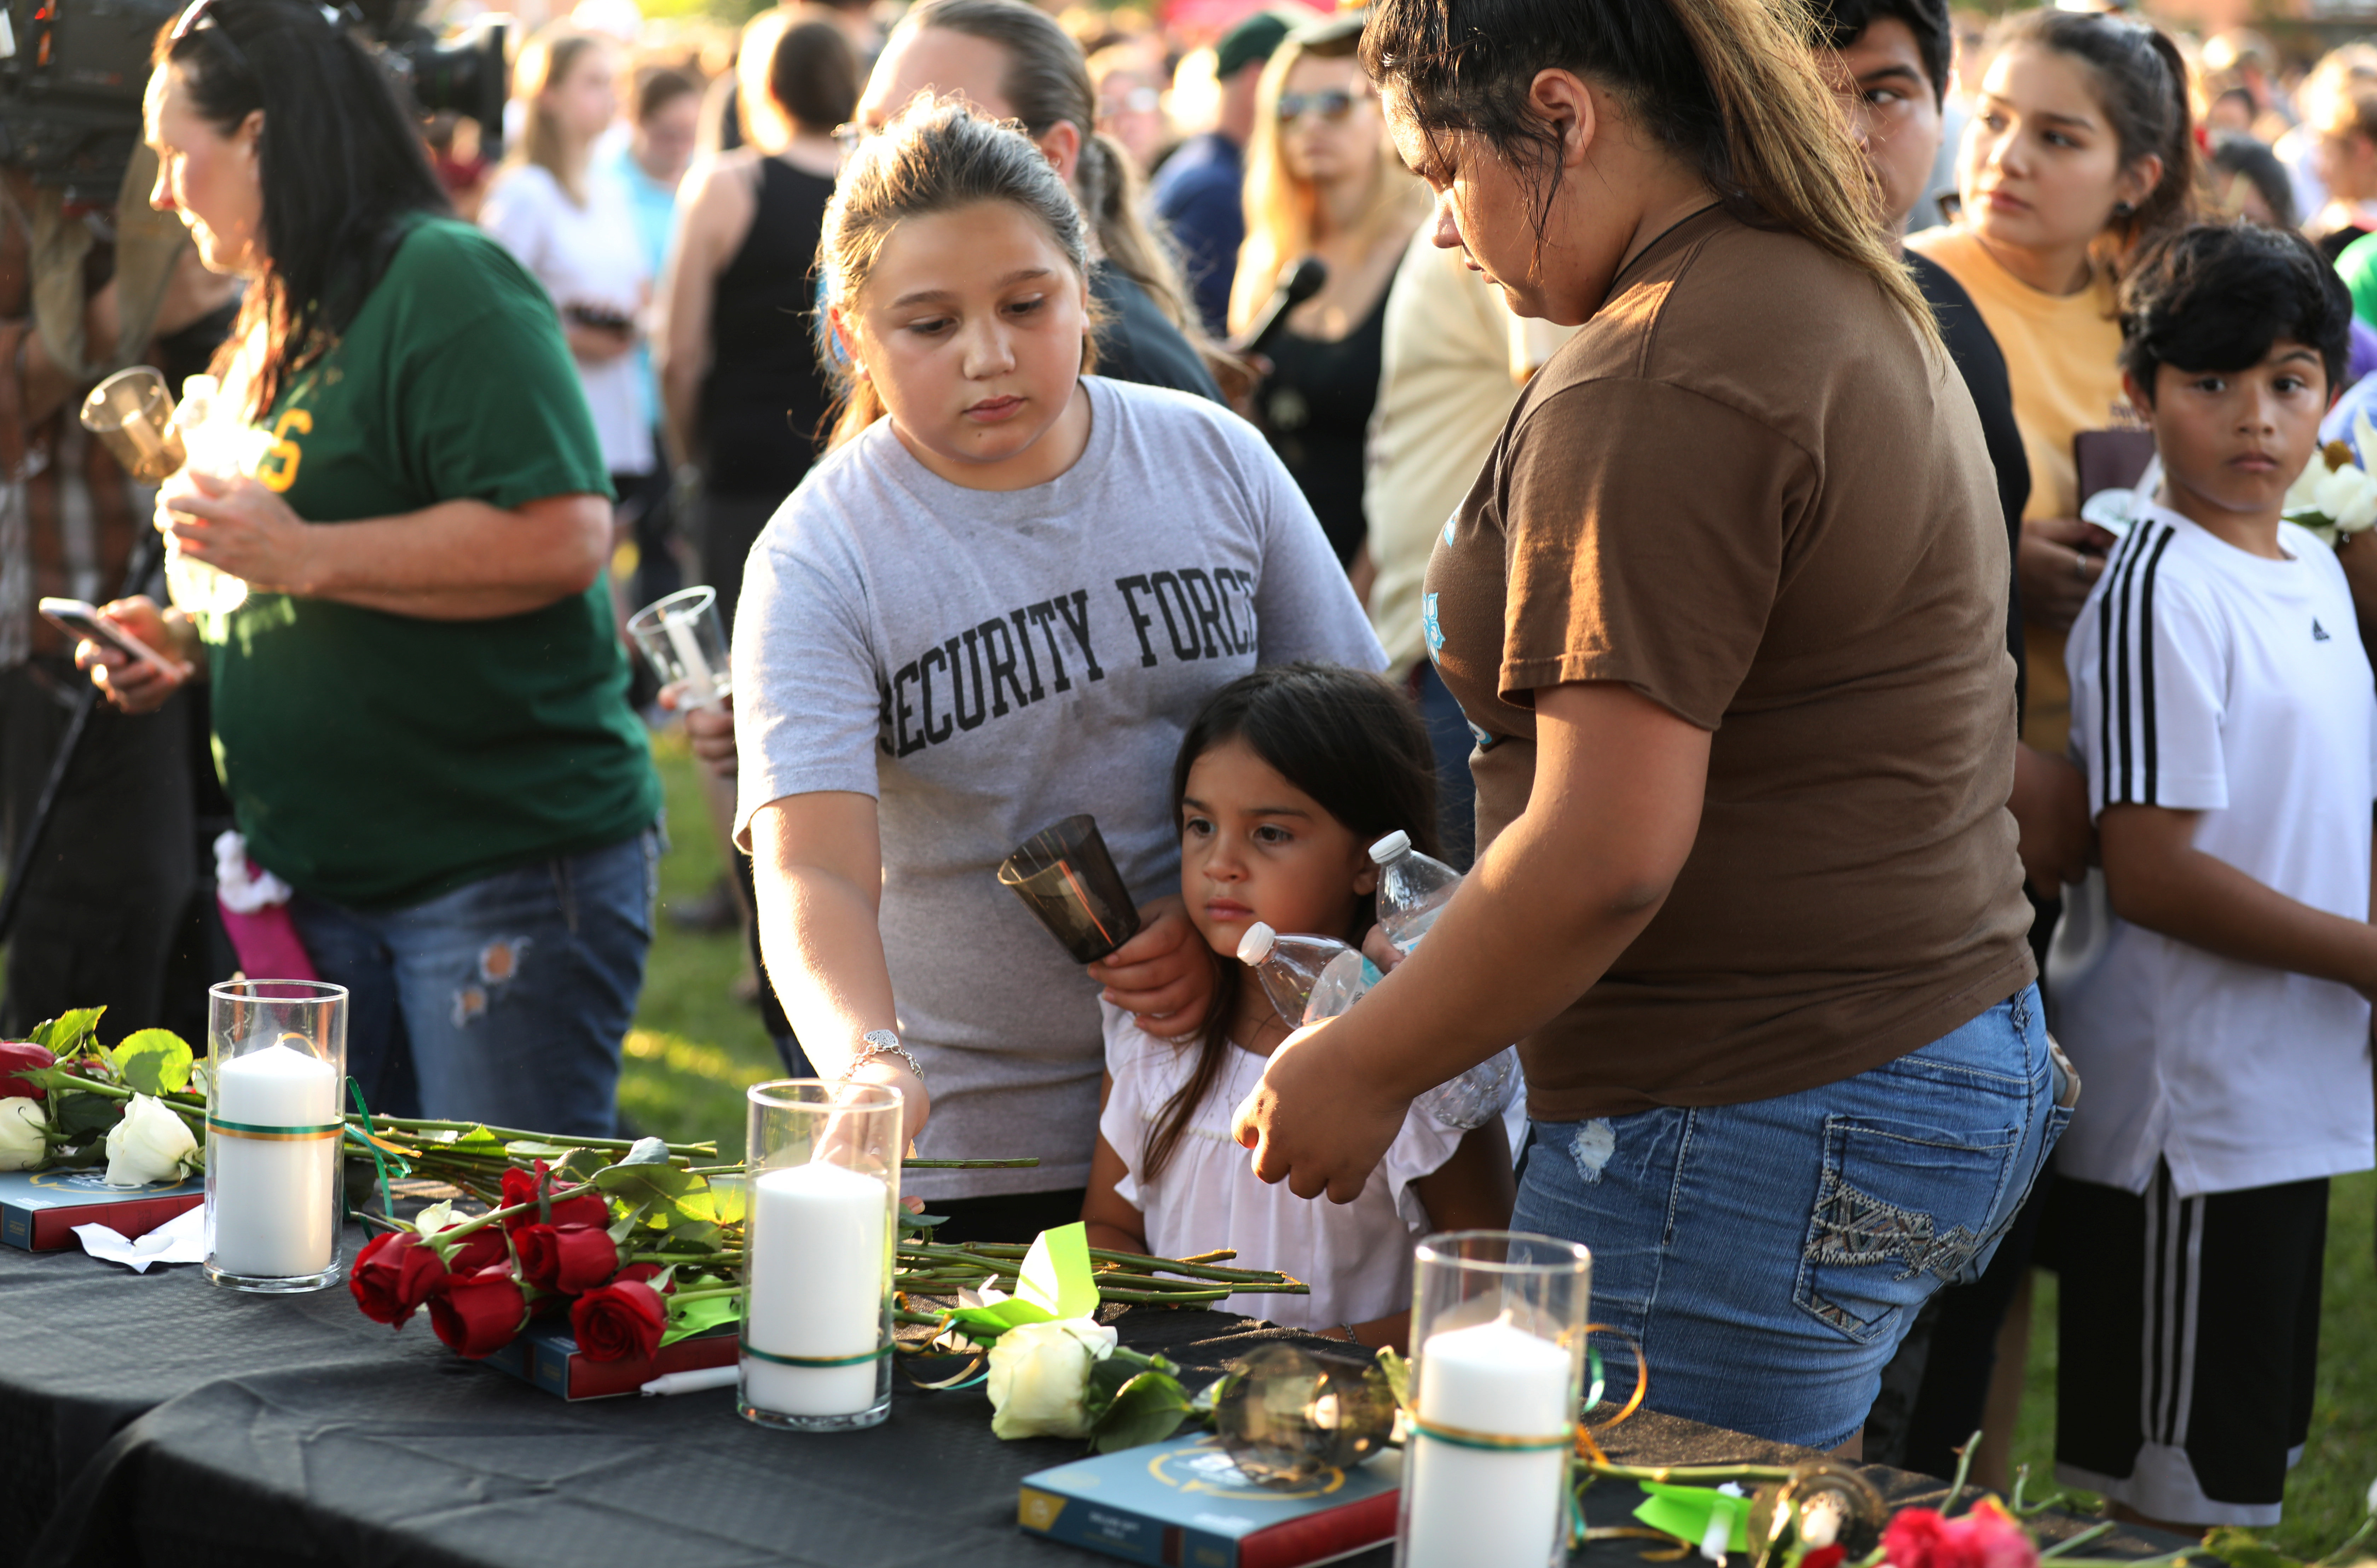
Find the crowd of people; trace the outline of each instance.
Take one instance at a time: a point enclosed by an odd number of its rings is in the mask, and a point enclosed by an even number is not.
[[[2377,351],[2377,45],[2295,61],[2253,33],[2186,40],[2117,11],[2021,9],[1982,30],[1934,0],[1828,0],[1810,18],[1751,0],[1377,0],[1366,11],[1257,10],[1190,37],[1121,12],[987,0],[782,6],[749,23],[730,65],[581,7],[520,50],[502,162],[457,175],[333,18],[296,0],[197,0],[159,42],[146,113],[155,208],[187,225],[197,266],[148,332],[162,344],[213,310],[220,370],[254,437],[240,475],[176,474],[154,501],[179,549],[250,584],[239,608],[194,614],[129,593],[106,613],[190,676],[80,646],[125,736],[196,700],[246,855],[279,880],[315,970],[351,990],[350,1062],[373,1106],[602,1135],[651,937],[660,802],[647,727],[681,720],[710,777],[770,1026],[788,1072],[896,1086],[921,1155],[1037,1155],[1037,1169],[915,1175],[948,1239],[1009,1238],[1083,1218],[1104,1244],[1183,1254],[1223,1246],[1313,1286],[1260,1310],[1366,1347],[1404,1339],[1414,1236],[1506,1224],[1588,1244],[1596,1315],[1640,1345],[1661,1410],[1946,1474],[1977,1428],[1981,1478],[2003,1487],[2036,1263],[2061,1270],[2059,1474],[2179,1528],[2274,1523],[2311,1415],[2328,1177],[2377,1164],[2371,1048],[2377,544],[2287,519],[2307,468],[2344,461]],[[992,873],[1037,828],[1091,813],[1142,919],[1086,976]],[[732,697],[686,711],[623,651],[622,613],[687,582],[711,585],[732,640]],[[1299,1030],[1238,956],[1255,924],[1362,944],[1383,974],[1360,1007]],[[1397,831],[1468,875],[1410,953],[1380,938],[1371,843]],[[1415,1100],[1518,1041],[1525,1116],[1457,1126]],[[7,1023],[40,1005],[16,944]],[[245,280],[235,321],[201,278]]]

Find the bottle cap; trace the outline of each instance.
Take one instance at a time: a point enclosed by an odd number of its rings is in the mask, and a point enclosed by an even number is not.
[[[1375,842],[1369,849],[1369,856],[1375,864],[1385,865],[1409,852],[1412,844],[1406,832],[1399,829],[1391,832]]]
[[[1258,921],[1248,927],[1237,947],[1236,956],[1241,964],[1259,965],[1270,955],[1276,941],[1276,932],[1266,923]]]
[[[210,398],[220,394],[219,379],[211,374],[198,374],[185,377],[183,386],[183,399],[187,400],[194,398]]]

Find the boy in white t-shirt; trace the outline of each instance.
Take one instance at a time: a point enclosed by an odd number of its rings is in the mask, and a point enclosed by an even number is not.
[[[2107,1493],[2119,1514],[2181,1529],[2277,1523],[2286,1473],[2309,1434],[2329,1177],[2373,1163],[2369,1000],[2377,984],[2377,928],[2370,924],[2377,700],[2342,568],[2329,544],[2281,518],[2282,496],[2317,450],[2317,426],[2347,359],[2350,300],[2333,272],[2297,235],[2246,226],[2197,225],[2160,244],[2126,279],[2120,298],[2125,386],[2155,434],[2165,477],[2104,572],[2066,647],[2073,695],[2072,749],[2087,773],[2112,915],[2097,955],[2059,977],[2057,1029],[2086,1087],[2058,1154],[2061,1279],[2057,1479]]]

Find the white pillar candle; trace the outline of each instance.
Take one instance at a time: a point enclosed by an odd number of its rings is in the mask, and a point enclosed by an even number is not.
[[[878,1177],[823,1161],[767,1170],[748,1183],[746,1343],[752,1348],[773,1355],[822,1359],[866,1355],[878,1348],[887,1288],[890,1188]],[[829,1368],[784,1366],[747,1355],[742,1361],[745,1397],[750,1406],[777,1414],[818,1417],[859,1414],[876,1403],[879,1361]]]
[[[1563,1555],[1565,1455],[1562,1449],[1500,1451],[1462,1446],[1415,1433],[1408,1446],[1405,1568],[1542,1568]],[[1461,1431],[1511,1438],[1543,1439],[1571,1431],[1570,1352],[1499,1319],[1430,1336],[1420,1348],[1418,1420]]]
[[[336,1135],[285,1139],[219,1132],[211,1138],[209,1179],[215,1191],[212,1265],[223,1273],[260,1279],[319,1274],[329,1265],[337,1220],[333,1208],[333,1173],[340,1140]],[[308,1051],[277,1044],[223,1062],[216,1072],[214,1121],[251,1127],[293,1128],[319,1126],[338,1121],[339,1074]]]
[[[721,698],[716,681],[699,642],[696,629],[696,617],[690,614],[664,613],[661,618],[665,634],[684,671],[687,702],[697,707],[711,707]]]

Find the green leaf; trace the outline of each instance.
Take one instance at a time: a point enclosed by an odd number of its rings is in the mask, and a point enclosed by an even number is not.
[[[1091,1444],[1093,1452],[1106,1453],[1159,1442],[1172,1435],[1192,1412],[1192,1406],[1177,1380],[1161,1372],[1141,1372],[1126,1383],[1092,1429]]]
[[[50,1101],[52,1121],[60,1132],[73,1138],[104,1134],[114,1127],[126,1102],[106,1096],[89,1092],[54,1094]]]
[[[2234,1526],[2221,1526],[2211,1530],[2204,1538],[2202,1550],[2235,1568],[2302,1568],[2300,1562],[2270,1547],[2249,1530]]]
[[[38,1026],[28,1038],[33,1043],[43,1046],[61,1057],[72,1054],[95,1032],[98,1021],[106,1009],[102,1006],[71,1010]]]
[[[741,1309],[739,1298],[713,1297],[685,1303],[680,1309],[672,1301],[669,1324],[661,1340],[663,1346],[738,1320]]]
[[[598,1189],[624,1203],[670,1205],[691,1191],[700,1180],[687,1170],[665,1164],[611,1165],[595,1172],[591,1179]]]
[[[903,1209],[899,1216],[899,1230],[902,1239],[920,1235],[928,1237],[935,1228],[947,1222],[949,1217],[926,1214],[909,1214]]]
[[[550,1162],[579,1151],[570,1146],[533,1140],[514,1140],[504,1145],[504,1152],[512,1158],[527,1160],[543,1159]]]
[[[665,1142],[658,1137],[646,1137],[636,1140],[631,1146],[627,1154],[616,1163],[622,1166],[668,1165],[671,1158]]]
[[[129,1035],[104,1054],[127,1086],[149,1096],[179,1091],[188,1085],[194,1060],[192,1050],[177,1034],[163,1028],[146,1028]]]
[[[1088,1253],[1084,1223],[1075,1223],[1043,1232],[1035,1239],[1021,1268],[1015,1291],[1009,1299],[984,1306],[960,1309],[951,1314],[955,1322],[992,1337],[1020,1324],[1092,1316],[1100,1302]]]
[[[610,1168],[610,1161],[602,1151],[579,1148],[571,1150],[553,1166],[555,1180],[566,1184],[579,1184],[591,1180],[597,1172]]]
[[[1390,1388],[1399,1406],[1407,1410],[1411,1409],[1410,1377],[1410,1362],[1391,1348],[1382,1348],[1378,1351],[1376,1359],[1383,1371]]]
[[[503,1142],[483,1125],[474,1125],[460,1134],[449,1134],[447,1140],[450,1146],[459,1149],[483,1150],[496,1153],[501,1152],[504,1146]]]

